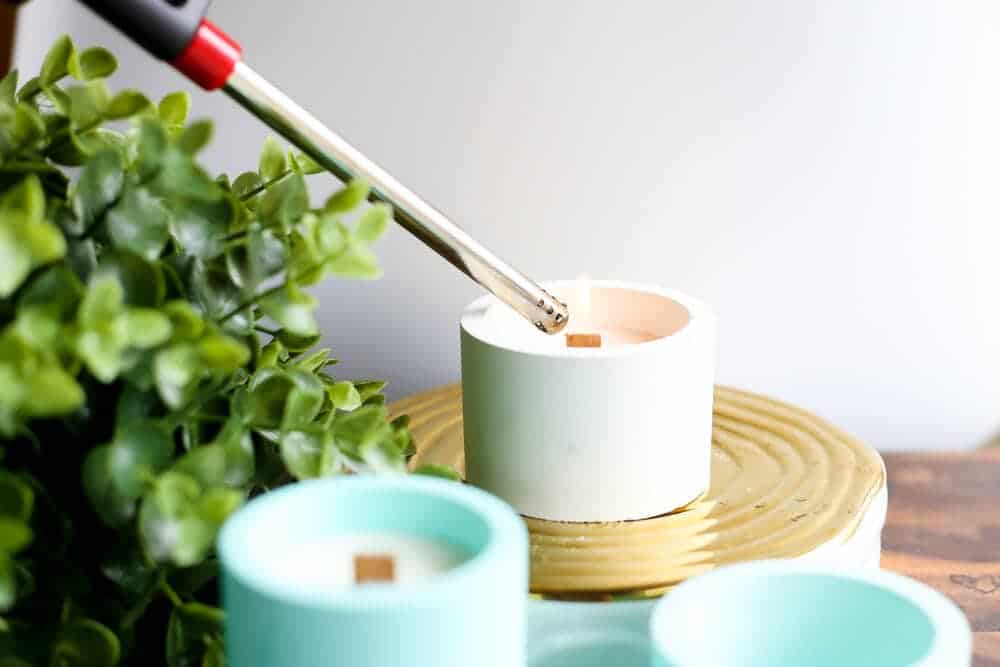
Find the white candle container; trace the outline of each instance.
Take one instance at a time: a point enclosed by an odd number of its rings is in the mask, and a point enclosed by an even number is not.
[[[461,323],[464,434],[467,481],[506,500],[524,516],[560,521],[603,522],[649,518],[689,504],[709,488],[716,319],[706,305],[677,291],[616,281],[568,281],[546,284],[546,288],[570,306],[569,332],[603,332],[609,344],[599,348],[567,348],[564,335],[542,334],[492,295],[475,300],[464,312]],[[622,343],[628,339],[647,339],[639,343]]]

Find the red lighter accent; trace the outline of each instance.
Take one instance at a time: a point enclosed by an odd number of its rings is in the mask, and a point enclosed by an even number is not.
[[[183,52],[170,63],[202,88],[210,91],[220,88],[224,85],[241,58],[242,50],[239,44],[210,21],[203,19],[193,39]]]

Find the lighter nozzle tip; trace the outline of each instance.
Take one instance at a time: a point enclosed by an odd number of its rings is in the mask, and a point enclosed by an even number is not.
[[[543,297],[537,304],[540,313],[538,318],[535,322],[536,327],[543,332],[550,335],[558,334],[565,328],[569,321],[569,311],[567,305],[551,295],[545,292]]]

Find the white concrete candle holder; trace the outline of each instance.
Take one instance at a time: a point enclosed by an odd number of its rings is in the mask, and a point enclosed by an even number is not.
[[[473,301],[463,314],[461,325],[465,457],[468,481],[506,500],[525,516],[558,521],[604,522],[648,518],[685,506],[708,489],[710,470],[715,338],[715,318],[707,306],[674,290],[612,281],[564,281],[545,286],[570,306],[568,333],[600,333],[604,344],[597,348],[566,347],[565,335],[551,336],[537,331],[492,295]]]

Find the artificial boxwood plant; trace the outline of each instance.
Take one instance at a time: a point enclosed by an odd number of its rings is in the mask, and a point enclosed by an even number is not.
[[[251,496],[298,479],[361,471],[402,471],[412,447],[405,419],[388,422],[381,382],[336,378],[328,350],[309,351],[319,339],[313,298],[304,288],[328,277],[375,278],[379,272],[370,244],[382,235],[391,212],[384,204],[368,205],[365,184],[350,183],[317,208],[309,200],[305,177],[321,170],[310,160],[266,141],[257,170],[211,178],[196,160],[213,133],[210,121],[188,122],[188,95],[170,94],[155,104],[135,89],[111,93],[104,79],[116,69],[115,57],[102,47],[79,50],[64,36],[50,49],[38,76],[19,83],[16,71],[0,81],[0,666],[220,665],[223,661],[213,545],[222,521]]]

